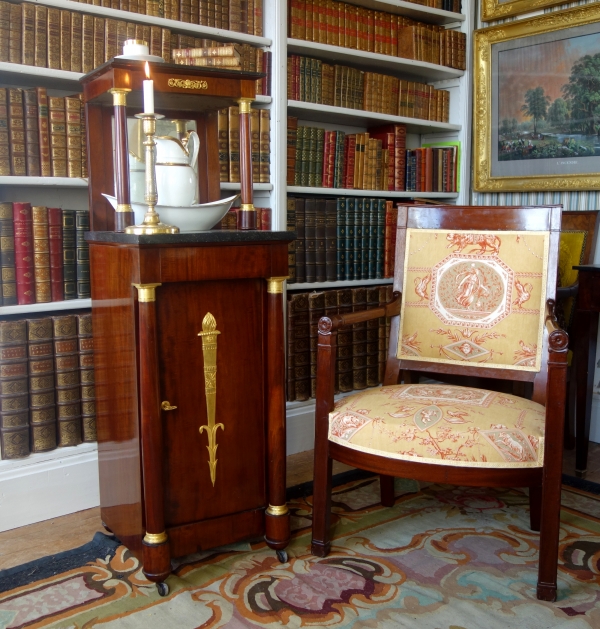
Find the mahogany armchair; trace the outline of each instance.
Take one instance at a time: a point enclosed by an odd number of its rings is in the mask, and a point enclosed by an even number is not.
[[[529,487],[531,529],[540,532],[540,544],[537,598],[549,601],[556,600],[561,478],[568,336],[558,325],[554,312],[561,217],[561,206],[531,207],[408,206],[399,208],[393,303],[366,312],[332,315],[319,321],[315,439],[315,460],[312,553],[324,557],[330,552],[331,474],[332,459],[381,475],[381,500],[384,507],[394,504],[393,478],[401,477],[460,485]],[[341,327],[383,316],[392,316],[390,344],[383,386],[362,391],[334,403],[334,376],[337,332]],[[399,384],[403,371],[425,372],[429,378],[458,376],[533,383],[532,400],[487,389],[443,384]]]

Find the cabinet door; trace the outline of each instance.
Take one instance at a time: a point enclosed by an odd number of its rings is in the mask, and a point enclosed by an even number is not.
[[[167,400],[178,409],[163,412],[165,467],[165,515],[167,527],[184,524],[266,506],[265,386],[264,341],[264,281],[245,280],[168,283],[158,288],[156,302],[157,312],[161,400]],[[200,432],[200,427],[208,424],[202,337],[198,336],[205,316],[209,312],[214,316],[219,334],[217,338],[215,424],[222,423],[224,428],[215,430],[217,448],[215,483],[211,483],[207,431]]]

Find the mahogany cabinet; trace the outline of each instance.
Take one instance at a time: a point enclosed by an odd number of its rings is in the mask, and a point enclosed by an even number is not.
[[[142,561],[145,576],[160,584],[170,574],[170,559],[220,545],[264,535],[269,546],[281,552],[289,541],[289,517],[285,500],[285,436],[283,282],[288,271],[287,248],[294,233],[258,231],[211,231],[170,235],[139,236],[109,232],[89,232],[95,360],[101,508],[103,523]]]

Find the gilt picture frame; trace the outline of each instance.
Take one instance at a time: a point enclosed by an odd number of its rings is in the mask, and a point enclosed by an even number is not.
[[[482,29],[475,32],[474,42],[473,189],[482,192],[564,190],[600,190],[600,3],[587,5]]]
[[[503,19],[509,17],[535,11],[560,4],[564,4],[564,0],[481,0],[481,20],[486,22]]]

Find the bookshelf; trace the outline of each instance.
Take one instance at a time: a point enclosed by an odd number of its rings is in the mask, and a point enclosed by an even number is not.
[[[312,194],[321,196],[326,195],[343,196],[396,199],[411,198],[416,197],[430,199],[456,199],[459,193],[431,192],[418,192],[370,190],[358,190],[342,188],[307,187],[301,186],[287,186],[288,193],[293,194]]]
[[[0,317],[6,315],[20,315],[27,316],[35,313],[54,312],[74,310],[91,308],[92,303],[90,299],[77,299],[73,300],[69,300],[54,302],[39,303],[28,305],[0,306]]]

